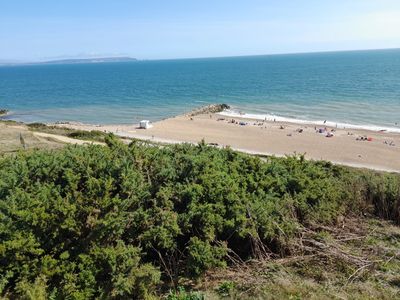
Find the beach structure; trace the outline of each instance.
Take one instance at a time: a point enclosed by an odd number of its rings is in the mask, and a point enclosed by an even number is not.
[[[152,126],[149,120],[142,120],[141,122],[140,120],[139,127],[142,129],[147,129],[152,127]]]

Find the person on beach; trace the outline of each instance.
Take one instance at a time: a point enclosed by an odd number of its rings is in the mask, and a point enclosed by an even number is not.
[[[329,132],[326,134],[327,135],[325,136],[329,138],[334,136],[333,133]]]

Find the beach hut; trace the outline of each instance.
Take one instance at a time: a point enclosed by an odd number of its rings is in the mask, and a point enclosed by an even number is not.
[[[142,120],[141,122],[140,120],[139,127],[142,129],[147,129],[152,127],[152,125],[151,125],[149,120]]]

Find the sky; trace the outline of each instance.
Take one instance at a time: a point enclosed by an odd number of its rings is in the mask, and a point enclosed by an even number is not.
[[[251,55],[365,49],[400,48],[400,0],[200,0],[107,0],[0,0],[0,61],[37,61],[57,59],[112,56],[129,56],[141,59],[162,59]]]

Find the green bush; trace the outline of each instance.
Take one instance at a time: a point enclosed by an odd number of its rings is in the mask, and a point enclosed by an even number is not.
[[[222,297],[227,297],[231,296],[231,294],[235,287],[235,285],[233,282],[229,281],[224,281],[219,285],[217,289],[217,293]]]
[[[32,129],[46,129],[48,126],[46,124],[42,123],[34,122],[36,123],[31,123],[27,124],[28,127]]]
[[[167,296],[166,299],[169,300],[204,300],[205,298],[203,294],[199,292],[188,292],[182,287],[180,287],[176,290],[171,290]]]
[[[291,252],[291,242],[304,227],[315,223],[334,224],[340,215],[369,213],[399,222],[399,175],[357,171],[323,162],[309,162],[300,157],[270,158],[266,161],[226,149],[215,149],[202,143],[196,146],[184,145],[157,147],[135,142],[128,146],[111,136],[106,138],[107,146],[70,146],[58,151],[21,152],[17,156],[0,158],[0,294],[4,296],[74,298],[81,299],[104,298],[151,298],[162,282],[182,276],[197,277],[209,269],[223,267],[230,262],[228,255],[234,253],[243,260],[261,257],[267,249],[277,255],[283,256]]]
[[[104,142],[105,138],[107,135],[107,134],[101,131],[96,130],[88,131],[79,130],[75,130],[72,132],[67,134],[68,137],[79,139],[88,140],[92,140],[97,141]]]

